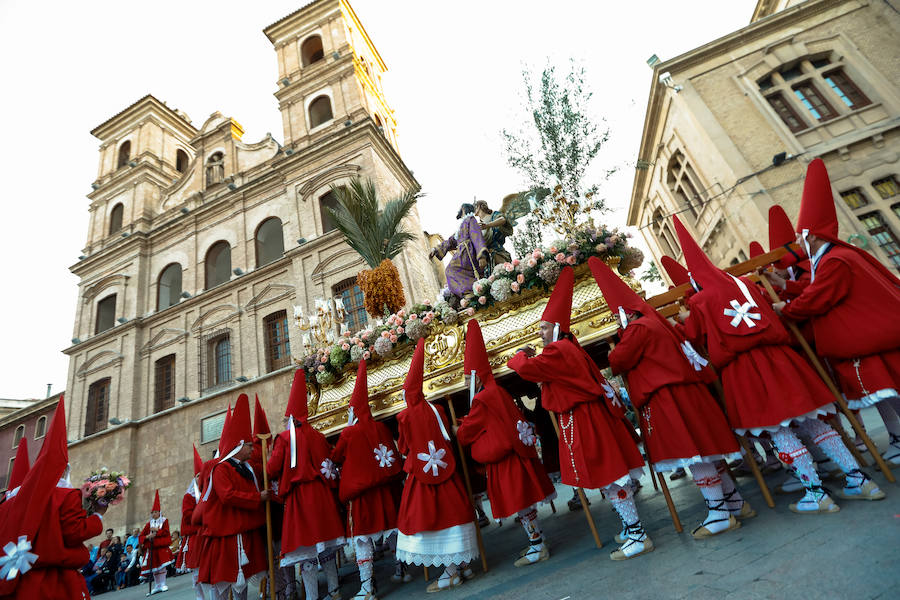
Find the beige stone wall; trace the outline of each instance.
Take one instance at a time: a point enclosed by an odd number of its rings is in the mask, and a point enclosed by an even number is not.
[[[861,236],[879,259],[893,266],[867,233],[859,218],[877,209],[896,234],[900,235],[900,211],[893,208],[900,198],[881,199],[871,182],[890,175],[900,178],[896,137],[900,131],[900,97],[896,83],[900,74],[900,52],[896,43],[900,18],[880,3],[813,0],[799,5],[778,6],[776,13],[728,36],[656,66],[641,151],[641,159],[652,164],[646,173],[637,173],[628,223],[640,226],[656,260],[666,251],[654,228],[645,226],[658,207],[667,215],[677,212],[721,267],[745,257],[750,240],[768,244],[767,215],[770,205],[781,204],[792,219],[798,214],[806,164],[817,156],[826,161],[836,194],[842,237]],[[803,64],[804,77],[813,70],[808,58],[827,57],[832,63],[818,73],[840,66],[872,103],[849,110],[818,74],[813,76],[817,89],[840,114],[825,122],[817,122],[801,104],[796,110],[809,126],[793,134],[767,102],[757,83],[769,74],[794,64]],[[703,207],[697,217],[680,205],[667,183],[667,164],[676,151],[684,153],[701,182]],[[869,205],[850,211],[837,194],[858,186],[865,192]],[[779,151],[798,157],[777,167],[766,169]],[[671,85],[681,86],[677,92],[656,79],[663,72],[671,73]],[[790,81],[783,85],[786,94],[793,94]]]

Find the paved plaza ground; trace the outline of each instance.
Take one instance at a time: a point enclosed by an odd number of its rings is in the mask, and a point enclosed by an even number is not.
[[[621,524],[599,492],[589,493],[593,514],[604,543],[602,550],[595,547],[582,512],[570,512],[565,505],[571,489],[560,485],[555,515],[545,506],[540,512],[543,528],[552,550],[551,560],[518,570],[511,564],[517,552],[526,545],[524,531],[510,520],[484,529],[490,571],[483,575],[477,565],[475,578],[456,589],[426,596],[420,568],[414,570],[411,584],[390,583],[391,564],[387,559],[376,564],[379,597],[394,600],[431,597],[449,600],[477,599],[542,600],[613,599],[728,599],[801,598],[862,600],[900,598],[900,556],[900,485],[889,484],[878,471],[868,468],[889,498],[878,502],[835,500],[841,505],[840,513],[825,515],[794,515],[787,506],[799,496],[775,496],[775,510],[767,508],[752,478],[739,478],[738,486],[760,515],[745,522],[742,528],[705,541],[694,541],[689,532],[706,515],[702,498],[688,477],[669,485],[685,530],[682,534],[675,533],[662,493],[655,492],[647,475],[637,501],[639,512],[657,548],[653,553],[625,562],[612,562],[607,555],[617,547],[612,539]],[[160,600],[193,600],[189,575],[170,579],[170,592],[154,596]],[[875,409],[866,409],[863,414],[875,442],[883,449],[888,437]],[[350,599],[359,587],[355,564],[342,567],[343,598]],[[147,586],[102,595],[109,600],[130,600],[145,597]],[[766,478],[772,488],[784,478],[781,471]],[[325,593],[324,577],[320,576],[320,592]]]

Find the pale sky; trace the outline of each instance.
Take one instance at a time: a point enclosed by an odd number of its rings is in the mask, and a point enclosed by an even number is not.
[[[245,126],[244,142],[257,142],[269,131],[282,142],[282,123],[276,100],[276,56],[262,29],[303,5],[297,0],[126,3],[121,1],[53,2],[0,0],[0,125],[6,141],[0,144],[0,163],[3,167],[3,234],[0,239],[6,293],[0,299],[0,398],[44,398],[48,382],[56,393],[65,387],[68,358],[61,353],[72,337],[78,279],[69,272],[86,242],[90,183],[96,178],[99,142],[88,131],[148,93],[187,113],[198,128],[216,109]],[[517,125],[513,119],[523,89],[520,74],[524,63],[542,67],[548,59],[564,67],[570,56],[582,62],[595,97],[596,116],[608,120],[612,139],[594,165],[598,171],[617,165],[622,169],[600,191],[614,210],[605,218],[613,226],[623,226],[652,74],[645,61],[655,52],[664,61],[749,24],[755,0],[647,0],[635,2],[424,1],[354,0],[352,4],[388,66],[384,89],[397,117],[401,155],[428,195],[418,205],[425,229],[446,235],[459,203],[476,195],[496,206],[505,194],[523,189],[523,180],[505,164],[499,130]]]

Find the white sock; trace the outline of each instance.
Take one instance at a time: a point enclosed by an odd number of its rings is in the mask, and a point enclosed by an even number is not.
[[[645,546],[644,541],[647,537],[641,522],[630,490],[616,484],[612,484],[603,489],[603,492],[609,500],[625,525],[624,534],[626,539],[621,548],[622,552],[627,556],[632,556],[644,551]]]
[[[361,586],[360,592],[374,593],[373,564],[374,547],[372,541],[367,538],[358,538],[355,540],[356,560],[359,571]]]
[[[301,576],[304,586],[307,599],[318,599],[318,582],[317,563],[313,560],[306,560],[301,565]]]
[[[708,510],[708,514],[701,526],[705,527],[712,533],[717,533],[727,530],[730,524],[730,514],[723,488],[722,481],[715,467],[708,463],[696,463],[689,466],[694,481],[700,490],[705,500]]]
[[[727,505],[728,510],[733,513],[739,513],[743,507],[744,499],[737,488],[735,483],[729,474],[726,463],[723,459],[713,465],[720,478],[723,492]]]
[[[158,572],[153,573],[154,587],[156,589],[161,589],[165,585],[166,577],[166,572],[167,571],[163,570]]]

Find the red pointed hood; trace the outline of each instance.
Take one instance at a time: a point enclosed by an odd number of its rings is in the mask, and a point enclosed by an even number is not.
[[[303,368],[296,370],[290,392],[289,401],[285,412],[285,416],[294,418],[304,424],[308,417],[307,388],[305,372]]]
[[[245,394],[240,394],[233,409],[231,416],[223,433],[223,442],[220,446],[224,455],[220,457],[220,462],[232,457],[241,447],[245,443],[252,443],[252,432],[249,405],[249,397]]]
[[[406,402],[407,406],[413,406],[424,400],[424,396],[422,388],[424,380],[424,338],[420,338],[417,343],[403,387]]]
[[[20,537],[24,536],[27,542],[33,543],[35,535],[47,513],[53,497],[53,491],[66,470],[68,462],[66,422],[64,400],[61,396],[40,452],[34,464],[24,479],[17,497],[7,501],[10,505],[5,508],[4,519],[0,520],[0,549],[10,543],[16,545]],[[20,578],[11,579],[0,579],[0,596],[12,596]]]
[[[218,455],[216,458],[224,456],[227,452],[224,447],[226,441],[225,435],[228,430],[231,418],[232,412],[231,404],[229,402],[225,416],[222,430],[220,436],[219,444],[217,450]]]
[[[646,315],[656,311],[648,304],[624,281],[609,268],[603,261],[596,257],[591,257],[588,262],[591,272],[605,299],[610,310],[615,314],[621,308]]]
[[[253,430],[252,434],[255,441],[258,434],[271,434],[271,430],[264,410],[261,405],[257,395],[255,395],[255,404],[254,411]]]
[[[690,279],[687,269],[672,258],[666,255],[663,255],[660,260],[662,266],[675,286],[678,286],[689,283]]]
[[[755,257],[766,253],[764,248],[759,242],[755,241],[751,241],[749,245],[749,255],[751,259]]]
[[[689,276],[701,287],[705,289],[717,285],[732,284],[728,275],[717,267],[713,263],[687,230],[677,216],[673,216],[674,225],[687,266]]]
[[[359,363],[356,380],[350,401],[350,406],[356,419],[361,423],[372,421],[372,417],[370,409],[368,392],[367,377],[367,369],[365,360],[361,360]]]
[[[464,361],[464,372],[467,377],[474,370],[481,380],[483,385],[487,386],[494,383],[494,378],[483,338],[482,331],[480,325],[476,319],[470,319],[467,324]]]
[[[203,466],[203,461],[197,450],[195,445],[193,445],[193,454],[194,452],[193,460],[193,464],[194,472],[195,476],[199,475],[202,470]]]
[[[769,250],[771,251],[777,248],[787,246],[795,242],[797,237],[795,229],[783,207],[779,205],[774,205],[769,208],[768,214],[769,224]],[[774,265],[778,268],[785,269],[799,262],[798,257],[791,252],[787,254]]]
[[[157,490],[156,488],[154,500],[151,508],[151,512],[160,512],[161,510],[159,494],[158,488]]]
[[[820,158],[816,158],[808,165],[797,225],[797,232],[801,233],[805,231],[818,237],[833,241],[838,240],[838,224],[834,199],[830,182],[824,162]]]
[[[561,271],[558,279],[542,315],[541,320],[546,322],[559,324],[559,331],[562,333],[569,333],[573,297],[574,283],[574,272],[570,266],[566,266]]]
[[[27,442],[27,438],[23,437],[20,442],[17,451],[12,472],[9,477],[7,488],[11,490],[21,485],[30,468],[29,456]]]

